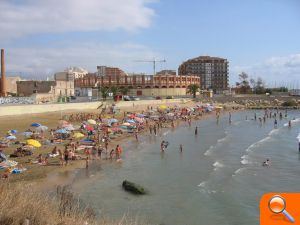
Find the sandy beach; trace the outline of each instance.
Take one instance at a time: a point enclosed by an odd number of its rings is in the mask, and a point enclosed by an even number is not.
[[[85,160],[71,160],[68,166],[60,166],[60,161],[58,157],[54,158],[50,158],[47,165],[42,165],[31,162],[36,160],[37,156],[41,154],[44,155],[51,152],[54,147],[53,145],[42,145],[42,147],[33,149],[33,155],[29,156],[19,157],[9,159],[17,162],[27,169],[27,170],[19,174],[12,174],[9,178],[10,182],[33,181],[43,184],[43,179],[49,177],[48,182],[52,181],[54,186],[58,184],[65,184],[69,181],[64,180],[60,181],[54,179],[56,173],[70,172],[77,168],[85,168],[86,164]],[[68,117],[75,113],[72,111],[64,111],[62,112],[40,113],[38,114],[22,115],[0,117],[0,135],[3,137],[7,136],[7,132],[10,130],[16,130],[19,132],[23,132],[29,128],[31,123],[38,123],[48,127],[49,129],[57,129],[60,120]],[[125,112],[140,113],[147,110],[148,106],[144,105],[139,105],[137,101],[134,108],[132,107],[123,108],[116,114],[113,117],[121,121]],[[117,136],[109,142],[109,149],[114,148],[117,144],[122,145],[124,140],[135,139],[134,134],[130,133],[125,133]],[[195,102],[190,101],[182,104],[165,104],[168,107],[173,107],[176,105],[179,107],[190,107],[195,106]],[[8,155],[13,153],[19,145],[16,145],[12,142],[9,147],[4,148],[4,153]],[[75,112],[76,113],[95,114],[93,115],[99,114],[100,110],[99,109],[91,110],[83,110]],[[70,141],[65,141],[61,144],[57,145],[62,151],[64,149],[64,145]],[[197,119],[203,119],[215,113],[205,114],[201,117],[197,117]],[[140,136],[144,132],[149,132],[147,127],[138,134]],[[71,124],[80,125],[83,121],[77,121]],[[25,141],[25,138],[18,136],[18,141]],[[112,117],[112,115],[105,113],[102,117]],[[45,134],[45,139],[49,138],[49,130]],[[1,170],[0,173],[3,174],[5,170]],[[159,105],[153,105],[153,108],[157,107]],[[52,185],[46,184],[47,187]],[[170,123],[166,126],[170,127]]]

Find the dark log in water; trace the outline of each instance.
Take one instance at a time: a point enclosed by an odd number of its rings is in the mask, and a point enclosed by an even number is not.
[[[122,184],[123,189],[134,194],[139,195],[143,195],[147,193],[145,189],[142,187],[132,182],[130,182],[126,180],[124,180]]]

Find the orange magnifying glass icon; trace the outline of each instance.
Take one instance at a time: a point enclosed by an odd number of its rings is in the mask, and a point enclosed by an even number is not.
[[[268,205],[271,212],[275,213],[276,214],[283,213],[290,222],[294,223],[295,221],[295,219],[285,210],[286,208],[286,203],[284,198],[278,195],[274,195],[270,200]]]

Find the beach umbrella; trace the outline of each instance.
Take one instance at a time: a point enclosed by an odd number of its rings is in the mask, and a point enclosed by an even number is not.
[[[143,114],[137,114],[136,117],[143,118],[146,116]]]
[[[8,131],[8,133],[15,134],[17,134],[17,130],[12,130]]]
[[[17,139],[16,136],[12,135],[8,136],[5,138],[8,140],[16,140]]]
[[[26,136],[30,136],[34,133],[28,131],[26,132],[24,132],[23,135]]]
[[[93,131],[95,129],[91,126],[89,125],[86,125],[85,129],[89,131]]]
[[[55,132],[61,134],[66,134],[69,132],[65,129],[58,129],[60,130],[56,130]]]
[[[135,117],[137,118],[133,119],[139,123],[143,123],[144,121],[144,119],[142,118]]]
[[[131,124],[127,122],[126,122],[121,125],[125,126],[131,126]]]
[[[159,109],[164,110],[168,108],[166,105],[161,105],[160,104]]]
[[[128,118],[133,119],[135,118],[135,115],[131,114],[127,116]]]
[[[74,131],[76,129],[71,125],[67,125],[69,126],[64,127],[65,130],[70,131]]]
[[[48,127],[46,126],[40,126],[35,128],[37,129],[35,130],[40,131],[44,131],[48,130]]]
[[[136,121],[129,119],[125,120],[129,123],[136,123]]]
[[[39,141],[32,139],[30,139],[26,141],[27,145],[29,145],[37,148],[41,147],[41,143]]]
[[[75,133],[73,136],[73,138],[80,139],[78,138],[83,138],[85,135],[81,133],[77,132],[79,133]]]
[[[38,127],[42,125],[38,123],[37,123],[33,123],[32,122],[31,127]]]
[[[113,118],[111,119],[110,120],[109,118],[108,123],[112,124],[110,123],[117,123],[119,121],[117,119]]]
[[[96,125],[97,124],[95,120],[91,119],[90,118],[87,122],[92,125]]]

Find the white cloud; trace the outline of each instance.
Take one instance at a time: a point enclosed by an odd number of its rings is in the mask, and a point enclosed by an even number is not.
[[[274,85],[275,83],[280,84],[284,84],[289,86],[295,83],[299,84],[300,80],[300,54],[290,54],[292,55],[272,57],[267,59],[262,62],[257,63],[253,65],[241,66],[234,66],[231,71],[232,71],[232,76],[231,81],[232,84],[238,80],[238,74],[243,71],[247,73],[253,78],[262,77],[270,85]]]
[[[6,68],[9,74],[21,73],[24,77],[39,78],[43,79],[46,76],[52,76],[55,72],[60,71],[70,66],[79,66],[87,69],[92,72],[96,72],[96,66],[99,65],[115,66],[119,67],[127,72],[144,72],[152,72],[152,64],[144,63],[146,64],[134,62],[134,60],[143,59],[151,59],[154,57],[160,57],[160,53],[152,51],[152,50],[145,46],[132,43],[115,44],[97,43],[72,43],[63,47],[39,48],[41,47],[21,48],[11,48],[6,54]]]
[[[152,1],[146,0],[0,0],[0,40],[6,40],[12,38],[17,38],[26,35],[45,33],[56,33],[78,31],[108,31],[120,29],[131,31],[141,28],[146,28],[150,26],[152,17],[154,16],[154,11],[147,4]]]

